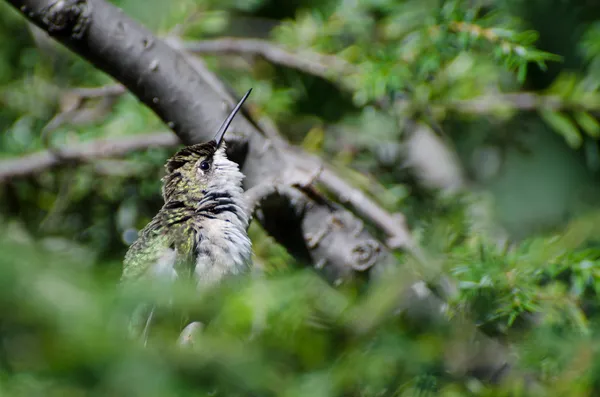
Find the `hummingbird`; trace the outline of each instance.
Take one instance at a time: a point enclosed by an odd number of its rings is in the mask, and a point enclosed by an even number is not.
[[[191,277],[198,287],[215,284],[226,277],[247,272],[251,266],[252,245],[247,233],[251,212],[246,202],[242,185],[244,177],[237,164],[226,157],[224,136],[233,119],[251,92],[250,88],[224,121],[211,141],[185,147],[172,156],[165,164],[166,173],[162,180],[163,206],[139,234],[138,238],[130,247],[125,255],[121,283],[130,283],[140,280],[164,282],[171,282],[184,277]],[[147,339],[148,331],[155,309],[155,305],[141,305],[134,316],[133,332],[138,333],[144,320],[143,339]]]

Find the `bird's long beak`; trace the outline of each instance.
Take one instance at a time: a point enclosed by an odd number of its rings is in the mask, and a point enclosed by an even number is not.
[[[243,104],[250,94],[252,90],[251,87],[246,93],[231,112],[228,116],[226,120],[223,122],[215,136],[214,140],[216,141],[218,148],[221,144],[223,142],[223,138],[227,130],[233,119]]]

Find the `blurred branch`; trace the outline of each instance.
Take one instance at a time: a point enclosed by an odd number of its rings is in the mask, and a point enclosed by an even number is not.
[[[73,95],[69,92],[64,94],[61,100],[61,106],[62,110],[53,117],[44,127],[41,132],[41,140],[45,147],[51,148],[50,139],[52,133],[60,127],[66,124],[81,126],[87,124],[101,121],[110,114],[118,98],[116,95],[98,95],[99,102],[90,106],[85,106],[85,97]],[[98,92],[104,92],[103,87],[99,87]]]
[[[44,127],[41,132],[41,140],[44,146],[53,151],[56,156],[60,156],[60,152],[57,148],[53,148],[50,143],[51,136],[54,131],[65,124],[78,125],[83,125],[99,121],[105,118],[112,110],[120,95],[127,92],[125,88],[121,85],[116,84],[99,87],[87,88],[76,88],[64,91],[60,96],[60,110]],[[98,101],[90,106],[85,106],[90,99],[98,99]],[[40,31],[36,26],[36,31]]]
[[[173,147],[180,143],[178,138],[170,132],[163,132],[135,136],[124,138],[100,140],[73,145],[61,148],[61,158],[55,156],[51,150],[44,150],[15,159],[4,160],[0,161],[0,183],[15,177],[20,177],[41,172],[52,167],[60,165],[66,161],[90,161],[94,159],[115,156],[120,156],[133,151],[146,149],[152,147]]]
[[[295,52],[291,52],[270,41],[257,39],[223,38],[218,39],[188,42],[183,42],[183,49],[192,53],[199,54],[210,54],[214,55],[221,54],[259,55],[273,63],[300,70],[301,71],[327,79],[339,79],[340,75],[349,75],[357,72],[357,68],[350,63],[338,57],[330,55],[325,55],[309,51]]]
[[[113,84],[99,87],[90,87],[92,88],[84,87],[76,88],[69,90],[70,93],[81,98],[97,98],[107,96],[118,96],[127,93],[127,89],[123,85],[119,84]]]
[[[600,102],[598,99],[594,100],[580,101],[575,102],[555,95],[543,95],[527,92],[518,92],[516,93],[502,93],[490,95],[483,95],[472,99],[464,100],[456,100],[445,103],[432,103],[433,108],[439,107],[464,113],[483,115],[491,114],[500,110],[513,109],[524,111],[531,111],[543,109],[556,111],[565,110],[590,111],[600,111]]]

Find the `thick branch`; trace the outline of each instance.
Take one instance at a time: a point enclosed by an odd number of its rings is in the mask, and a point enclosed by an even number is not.
[[[191,67],[180,54],[174,51],[164,42],[156,38],[149,30],[135,22],[116,7],[102,0],[7,0],[33,22],[63,44],[121,83],[150,108],[187,144],[197,142],[211,136],[219,126],[223,118],[224,111],[222,101],[210,99],[210,92]],[[236,125],[245,123],[244,119],[237,119]]]
[[[46,150],[34,153],[15,159],[4,160],[0,161],[0,182],[15,178],[37,173],[59,165],[65,161],[72,160],[86,162],[100,158],[120,156],[133,151],[147,149],[153,147],[171,147],[176,146],[181,143],[176,136],[169,132],[162,132],[117,139],[98,140],[65,147],[61,149],[61,157],[57,157],[52,151]]]

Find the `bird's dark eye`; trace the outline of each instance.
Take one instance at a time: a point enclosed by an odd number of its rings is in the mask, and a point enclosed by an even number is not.
[[[200,169],[204,171],[210,170],[209,169],[210,167],[210,163],[207,161],[202,161],[200,164]]]

